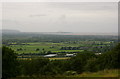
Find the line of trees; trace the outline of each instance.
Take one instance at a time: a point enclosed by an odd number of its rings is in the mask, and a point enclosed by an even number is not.
[[[107,52],[101,55],[95,55],[93,52],[85,51],[82,53],[78,53],[75,57],[71,57],[70,59],[64,61],[60,60],[56,60],[50,61],[49,59],[40,57],[39,58],[35,58],[31,60],[16,60],[16,55],[13,50],[10,49],[6,47],[2,47],[3,51],[2,50],[3,56],[3,77],[4,79],[6,78],[18,76],[24,75],[22,76],[48,76],[65,75],[69,75],[80,74],[87,71],[88,72],[94,72],[106,69],[120,69],[119,57],[120,55],[120,42],[117,46],[110,51]]]
[[[13,43],[16,42],[18,44],[24,43],[35,42],[50,42],[57,43],[64,42],[73,41],[71,42],[76,43],[76,41],[85,41],[86,39],[86,42],[89,38],[89,40],[100,41],[112,41],[117,42],[118,40],[118,36],[106,35],[107,36],[101,35],[57,35],[43,34],[34,34],[26,33],[22,34],[24,33],[18,34],[4,34],[3,32],[3,38],[2,36],[3,40],[2,38],[2,44],[9,45],[9,43]]]

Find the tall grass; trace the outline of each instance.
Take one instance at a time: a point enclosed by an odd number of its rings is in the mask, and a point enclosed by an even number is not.
[[[81,74],[77,75],[74,76],[78,77],[120,77],[119,73],[120,75],[120,70],[116,69],[110,69],[112,70],[105,69],[107,70],[104,70],[92,73],[93,72],[85,72]]]

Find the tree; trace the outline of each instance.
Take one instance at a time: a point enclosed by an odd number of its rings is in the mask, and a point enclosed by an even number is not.
[[[95,72],[99,69],[97,68],[98,66],[97,67],[96,62],[97,58],[89,58],[91,59],[87,60],[87,62],[85,66],[84,67],[85,71],[94,72]]]
[[[31,76],[36,75],[45,75],[45,72],[48,70],[45,71],[46,68],[45,67],[48,63],[49,65],[49,59],[41,57],[37,57],[39,58],[34,58],[30,60],[21,61],[21,66],[23,67],[22,70],[23,71],[22,74]]]
[[[119,58],[120,54],[120,42],[117,46],[112,49],[111,50],[111,51],[106,52],[99,56],[98,57],[98,58],[91,59],[87,61],[87,63],[85,67],[87,71],[95,72],[96,71],[107,69],[119,69],[120,67],[120,65],[119,60],[120,62]]]
[[[101,55],[97,60],[98,66],[99,66],[99,70],[108,69],[116,69],[120,68],[120,64],[119,61],[120,61],[118,57],[120,56],[120,43],[110,51],[107,52]]]
[[[18,71],[18,64],[19,66],[17,59],[16,60],[17,57],[13,50],[10,49],[10,48],[3,46],[2,49],[2,78],[4,79],[17,76],[19,72]]]
[[[81,72],[85,71],[84,67],[87,63],[87,59],[88,60],[92,58],[96,58],[96,55],[94,53],[87,51],[85,51],[82,53],[77,54],[77,56],[71,58],[70,60],[71,62],[70,61],[71,65],[71,70],[76,71],[79,73],[83,73]]]
[[[53,52],[49,51],[48,50],[47,54],[51,54]]]
[[[37,48],[36,51],[39,51],[41,49]]]

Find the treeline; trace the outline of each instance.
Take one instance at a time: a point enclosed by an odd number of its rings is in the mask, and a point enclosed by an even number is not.
[[[30,33],[22,33],[20,34],[3,34],[2,40],[3,44],[6,44],[15,42],[19,44],[20,43],[36,42],[49,42],[58,43],[63,42],[74,41],[84,41],[90,39],[88,40],[101,41],[113,41],[117,42],[118,38],[118,36],[107,35],[103,36],[105,35],[54,35],[44,34]],[[75,43],[77,42],[73,42]]]
[[[100,55],[95,55],[93,52],[85,51],[83,53],[79,53],[74,57],[69,58],[71,59],[65,60],[64,61],[58,60],[50,61],[49,59],[40,57],[39,58],[35,58],[31,60],[16,60],[16,56],[14,52],[13,54],[14,51],[6,47],[3,47],[3,65],[3,78],[18,76],[30,76],[28,77],[34,76],[38,77],[43,76],[53,76],[60,75],[62,76],[67,75],[71,75],[80,74],[84,72],[94,72],[106,69],[120,69],[119,57],[120,55],[120,42],[117,46],[110,51]]]
[[[100,52],[101,53],[111,50],[111,48],[115,47],[113,45],[107,46],[108,45],[104,46],[86,46],[74,47],[69,46],[67,47],[61,47],[60,50],[86,50],[94,52]]]

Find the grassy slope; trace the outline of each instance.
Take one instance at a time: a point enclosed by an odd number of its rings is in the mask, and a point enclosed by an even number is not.
[[[43,76],[39,77],[22,77],[10,78],[13,79],[102,79],[106,78],[104,79],[120,79],[120,75],[119,74],[120,70],[114,69],[110,69],[112,70],[105,70],[92,73],[90,72],[85,72],[81,74],[68,76],[64,76],[58,75],[60,76],[53,76],[55,77],[51,76],[47,76],[41,77]],[[83,78],[83,77],[84,77],[85,78]],[[119,78],[116,78],[117,77]],[[103,77],[104,77],[104,78],[103,78]]]
[[[92,73],[90,72],[85,72],[81,74],[73,76],[67,76],[70,77],[116,77],[120,76],[119,73],[120,75],[120,70],[114,69],[110,69],[112,70],[105,70]]]

